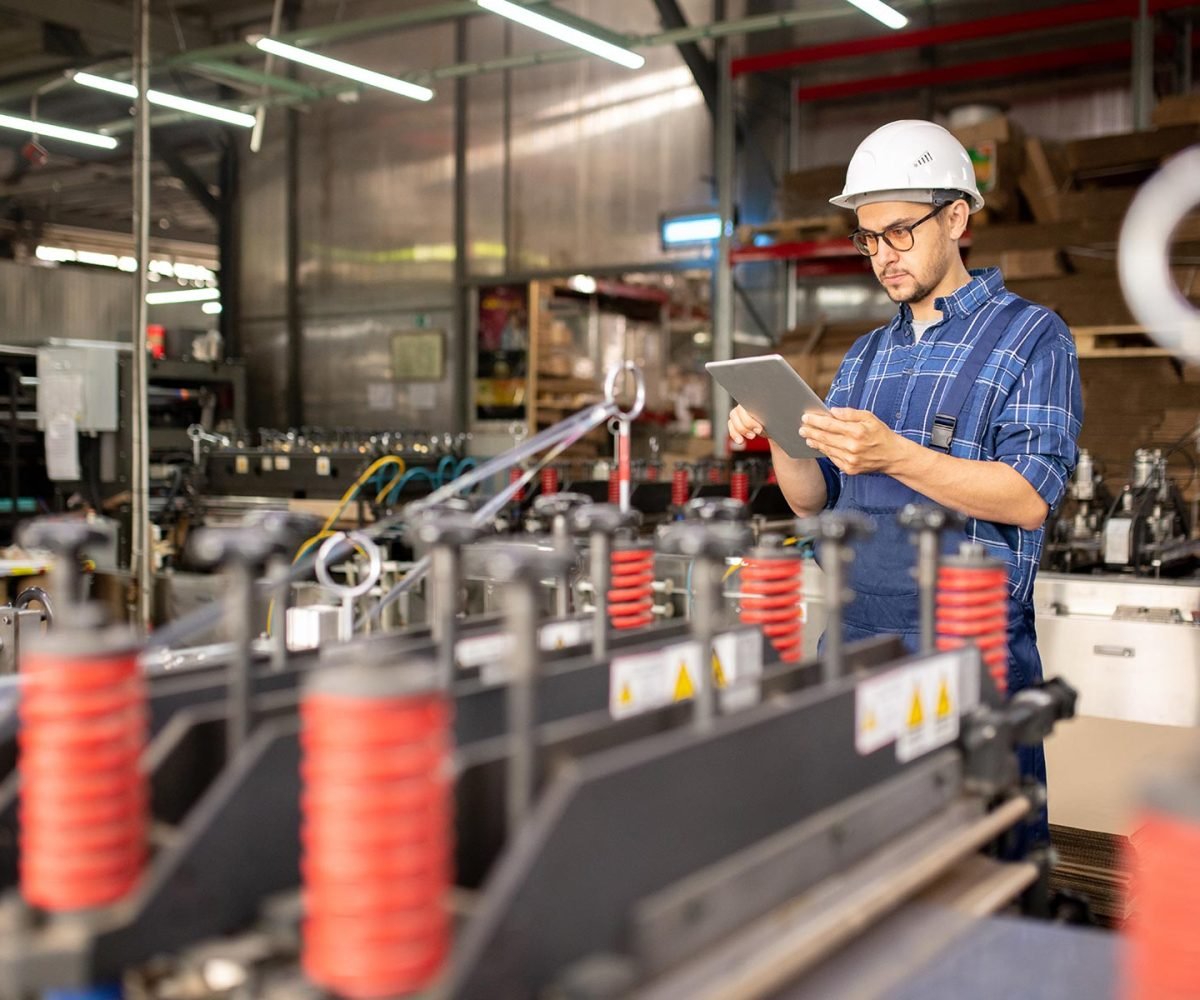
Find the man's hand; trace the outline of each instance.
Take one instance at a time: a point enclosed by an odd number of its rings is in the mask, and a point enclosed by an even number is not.
[[[829,415],[813,413],[804,414],[800,433],[807,443],[829,457],[840,470],[849,475],[878,472],[893,473],[912,443],[894,432],[869,411],[846,408],[832,408]]]
[[[764,429],[761,423],[751,415],[739,403],[730,413],[728,424],[729,435],[735,445],[740,446],[744,444],[746,440],[753,439],[763,433]]]

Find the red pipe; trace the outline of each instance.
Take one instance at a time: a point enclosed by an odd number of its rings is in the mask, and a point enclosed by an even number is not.
[[[1014,76],[1031,72],[1131,59],[1131,43],[1126,41],[1086,47],[972,62],[926,70],[849,80],[834,83],[796,88],[796,100],[805,102],[837,99],[884,91],[893,91],[991,78]]]
[[[735,78],[743,74],[776,70],[845,58],[1024,33],[1052,28],[1120,18],[1133,18],[1139,15],[1139,0],[1092,0],[1092,1],[923,29],[916,29],[741,58],[731,61],[731,75]],[[1196,0],[1149,0],[1150,13],[1196,5]]]

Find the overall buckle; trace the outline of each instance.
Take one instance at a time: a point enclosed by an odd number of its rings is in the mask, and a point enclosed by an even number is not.
[[[955,417],[939,413],[934,416],[931,429],[930,447],[935,450],[948,453],[953,439],[957,421]]]

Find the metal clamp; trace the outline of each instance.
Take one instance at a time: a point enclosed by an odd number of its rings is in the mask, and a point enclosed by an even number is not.
[[[382,556],[378,547],[370,537],[361,532],[337,533],[326,540],[318,551],[315,568],[317,578],[322,585],[343,599],[356,598],[365,594],[378,582],[382,572]],[[332,553],[344,541],[352,543],[355,549],[363,553],[368,558],[368,569],[366,574],[358,584],[352,586],[335,581],[330,575],[330,564]]]
[[[622,374],[629,372],[633,375],[635,397],[632,405],[628,410],[616,409],[615,416],[622,421],[631,421],[639,417],[645,407],[647,391],[644,374],[639,366],[631,361],[626,361],[621,364],[612,366],[607,373],[604,386],[605,402],[617,406],[617,385]]]

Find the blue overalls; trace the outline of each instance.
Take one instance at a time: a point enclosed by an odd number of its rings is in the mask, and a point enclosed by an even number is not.
[[[899,634],[910,653],[919,650],[919,597],[914,573],[915,549],[906,530],[898,522],[896,513],[908,503],[934,504],[932,500],[886,474],[872,473],[847,476],[834,509],[860,512],[874,520],[876,533],[858,542],[849,569],[849,584],[855,596],[843,611],[844,637],[847,642],[882,634]],[[969,394],[982,369],[1009,326],[1027,303],[1018,299],[1005,306],[982,330],[938,406],[932,421],[930,447],[947,454]],[[1010,693],[1042,680],[1042,666],[1036,643],[1033,602],[1022,603],[1010,598],[1008,634],[1008,686]],[[865,350],[847,406],[862,410],[867,380],[883,334],[878,335]],[[871,410],[889,426],[903,387],[901,378],[891,378],[882,385]],[[1040,745],[1018,749],[1021,774],[1046,785],[1045,753]],[[1046,811],[1030,817],[1021,839],[1025,847],[1049,840]],[[943,554],[952,554],[967,537],[961,530],[944,533]]]

